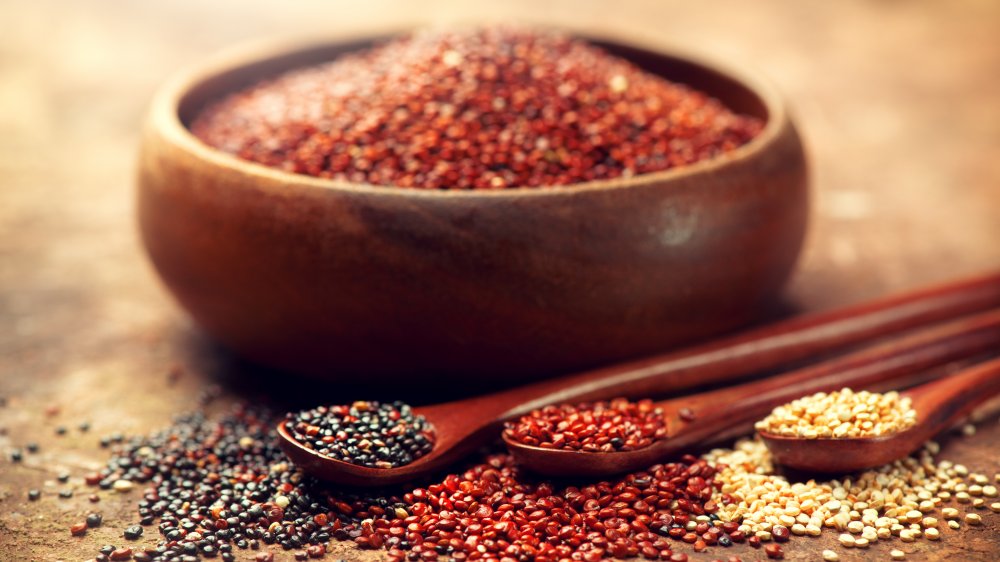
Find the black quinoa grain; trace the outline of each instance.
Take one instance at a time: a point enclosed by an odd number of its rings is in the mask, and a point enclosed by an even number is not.
[[[143,532],[143,528],[138,525],[133,525],[125,528],[123,535],[125,539],[132,540],[136,540],[142,536]]]
[[[103,520],[103,516],[99,513],[90,513],[86,518],[86,522],[87,526],[91,528],[95,528],[101,526]]]

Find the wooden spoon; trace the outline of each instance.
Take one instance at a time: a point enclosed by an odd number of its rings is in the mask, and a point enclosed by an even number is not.
[[[540,473],[561,476],[600,476],[641,469],[724,435],[731,436],[734,429],[749,425],[768,414],[773,408],[805,395],[848,387],[860,389],[878,389],[895,388],[919,375],[932,376],[928,369],[996,349],[1000,341],[1000,309],[928,329],[888,342],[779,376],[689,396],[658,402],[654,405],[663,410],[668,426],[667,437],[641,449],[618,452],[591,452],[546,448],[522,444],[504,436],[504,441],[518,463]]]
[[[905,457],[922,446],[929,440],[966,416],[977,406],[1000,393],[1000,358],[973,366],[943,379],[916,386],[900,394],[911,398],[913,408],[917,413],[917,423],[902,431],[876,437],[833,439],[835,438],[811,439],[782,436],[764,432],[760,434],[776,461],[785,466],[808,471],[847,473],[885,464]]]
[[[692,349],[561,379],[546,381],[490,395],[414,409],[416,414],[425,416],[435,429],[436,439],[432,451],[408,465],[389,469],[363,467],[323,456],[297,442],[283,424],[279,424],[280,444],[288,456],[305,471],[319,478],[343,484],[367,486],[387,485],[413,479],[441,469],[468,452],[495,439],[503,422],[548,404],[563,402],[607,399],[617,396],[636,397],[660,395],[701,385],[728,381],[822,353],[826,353],[874,338],[900,332],[1000,304],[1000,274],[994,274],[831,312],[797,318]],[[997,334],[965,320],[954,338],[966,342],[955,346],[956,353],[945,353],[938,363],[953,355],[965,356],[982,351],[982,339],[997,343]]]

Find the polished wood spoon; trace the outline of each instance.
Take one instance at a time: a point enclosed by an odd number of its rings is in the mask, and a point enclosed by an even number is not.
[[[902,431],[876,437],[807,439],[777,435],[765,432],[759,433],[776,461],[788,467],[809,471],[847,473],[885,464],[907,456],[938,434],[949,428],[969,414],[975,407],[1000,394],[1000,358],[970,367],[948,377],[911,388],[899,394],[911,398],[913,408],[917,413],[917,423]]]
[[[614,452],[592,452],[547,448],[519,443],[504,435],[505,444],[519,464],[543,474],[558,476],[600,476],[643,469],[675,455],[749,427],[776,407],[806,395],[843,388],[888,390],[931,376],[940,375],[929,370],[935,367],[997,349],[1000,339],[1000,309],[928,329],[888,342],[785,374],[735,386],[654,403],[664,412],[668,428],[666,437],[640,449]]]
[[[548,404],[607,399],[618,396],[637,397],[661,395],[706,384],[726,382],[831,351],[994,306],[1000,306],[1000,275],[994,274],[835,311],[793,319],[688,350],[479,397],[413,409],[416,414],[424,416],[435,429],[434,449],[408,465],[387,469],[363,467],[323,456],[297,442],[283,423],[277,428],[281,447],[295,464],[318,478],[349,485],[371,486],[386,485],[414,479],[441,469],[472,450],[496,439],[503,422]],[[935,364],[981,352],[986,343],[1000,343],[1000,328],[986,328],[967,318],[950,328],[951,348],[940,349]],[[873,357],[881,357],[889,349],[881,348]]]

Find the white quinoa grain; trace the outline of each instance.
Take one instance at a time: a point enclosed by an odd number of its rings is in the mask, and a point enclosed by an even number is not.
[[[124,493],[129,491],[133,489],[134,485],[131,481],[122,479],[114,481],[112,488],[115,492]]]

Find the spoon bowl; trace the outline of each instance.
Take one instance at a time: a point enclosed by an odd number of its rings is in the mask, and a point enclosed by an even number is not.
[[[408,464],[390,468],[377,468],[358,465],[323,455],[299,442],[287,426],[287,421],[280,422],[277,427],[279,445],[293,463],[307,473],[323,480],[345,485],[370,487],[391,485],[413,480],[441,469],[491,439],[502,423],[501,418],[487,416],[476,423],[468,423],[467,412],[482,409],[482,398],[432,406],[412,408],[414,415],[423,416],[434,429],[434,445],[431,451]]]
[[[1000,393],[1000,359],[994,359],[939,380],[927,383],[901,392],[901,396],[909,397],[917,414],[916,424],[902,431],[872,437],[807,439],[801,437],[785,436],[764,432],[759,433],[775,460],[782,465],[805,471],[827,473],[849,473],[885,464],[907,456],[966,416],[978,405]]]

